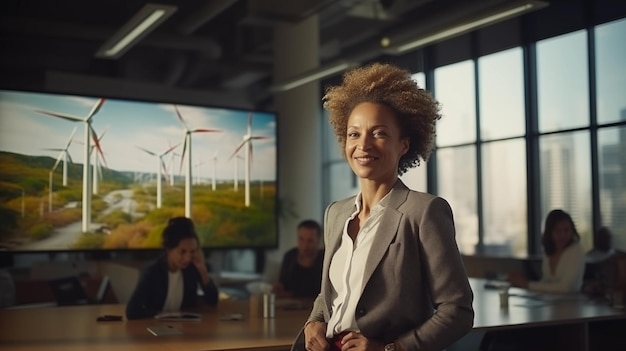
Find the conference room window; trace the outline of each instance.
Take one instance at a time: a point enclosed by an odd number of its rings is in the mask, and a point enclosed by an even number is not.
[[[474,254],[478,240],[477,184],[476,141],[476,114],[474,62],[469,60],[458,63],[440,67],[434,70],[434,78],[435,84],[434,95],[441,104],[442,119],[438,121],[436,138],[437,152],[437,185],[436,194],[448,200],[453,210],[457,232],[456,236],[459,248],[463,254]]]
[[[593,229],[605,225],[612,229],[614,246],[623,250],[626,246],[626,152],[626,103],[624,99],[626,88],[626,18],[499,51],[495,50],[483,56],[472,56],[471,52],[481,52],[480,36],[476,38],[470,52],[458,56],[472,59],[450,64],[433,60],[422,62],[423,72],[415,73],[414,77],[419,85],[429,90],[442,105],[442,118],[437,124],[435,158],[401,177],[410,187],[419,190],[427,190],[448,200],[454,212],[459,248],[464,255],[480,254],[512,256],[541,255],[540,237],[546,215],[551,209],[561,208],[571,213],[582,236],[584,248],[591,248]],[[342,159],[333,154],[325,160],[325,168],[342,179],[343,184],[333,184],[333,200],[354,189],[348,178],[349,172]],[[529,167],[537,172],[539,179],[527,179]],[[433,86],[424,85],[431,74]]]
[[[484,253],[508,256],[513,255],[522,256],[527,254],[527,238],[528,234],[527,217],[526,158],[526,148],[524,139],[516,139],[486,143],[482,144],[482,216]]]
[[[597,120],[599,124],[626,121],[626,102],[624,98],[626,95],[626,44],[626,19],[620,20],[597,26],[595,29],[595,58],[597,101]]]
[[[613,234],[613,247],[626,248],[626,152],[626,126],[618,127],[604,128],[598,131],[599,188],[600,202],[600,210],[602,221],[602,225],[609,227]],[[626,107],[622,111],[622,118],[626,122]]]
[[[603,126],[598,132],[598,146],[597,150],[598,158],[599,200],[601,219],[600,224],[609,227],[613,234],[613,246],[624,250],[626,246],[626,151],[626,108],[626,102],[624,98],[626,90],[626,71],[625,67],[626,57],[626,19],[615,21],[597,26],[594,31],[595,43],[595,56],[597,103],[597,118],[598,124],[621,123],[621,126]]]
[[[458,147],[438,149],[437,154],[437,173],[438,189],[437,194],[448,201],[453,211],[456,230],[456,239],[461,253],[469,255],[474,254],[478,243],[478,225],[476,175],[476,147],[472,145]]]
[[[437,147],[443,147],[475,142],[476,138],[475,90],[474,85],[475,80],[474,73],[474,64],[472,60],[462,62],[441,67],[434,70],[434,76],[435,84],[434,95],[438,101],[442,104],[441,112],[443,117],[437,123],[437,132],[436,141]]]
[[[589,126],[589,89],[587,51],[587,32],[583,30],[537,42],[537,78],[539,129],[542,133]]]
[[[479,86],[480,130],[480,137],[482,141],[487,141],[513,137],[523,137],[525,133],[525,111],[522,51],[519,47],[478,58]]]
[[[545,135],[539,138],[540,178],[540,194],[541,212],[544,218],[551,209],[561,209],[571,214],[581,238],[581,242],[585,250],[592,249],[592,210],[591,177],[590,136],[588,130]]]
[[[589,127],[590,123],[587,34],[586,30],[582,30],[541,41],[536,43],[537,74],[538,125],[541,133],[550,132],[555,134],[541,135],[539,141],[540,196],[542,221],[550,210],[559,208],[571,214],[575,222],[584,247],[589,250],[592,246],[592,234],[593,230],[592,215],[590,136],[588,128],[574,133],[573,129]]]
[[[481,166],[483,249],[484,253],[503,255],[525,255],[527,251],[528,236],[527,213],[526,142],[523,137],[525,133],[525,111],[522,49],[518,47],[478,58],[478,93],[480,117],[480,139],[484,142],[481,146]]]

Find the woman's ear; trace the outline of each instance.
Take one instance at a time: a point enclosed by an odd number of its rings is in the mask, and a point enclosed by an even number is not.
[[[401,156],[405,155],[408,152],[410,144],[410,138],[408,137],[404,137],[403,139],[402,137],[401,143],[402,147],[401,148]]]

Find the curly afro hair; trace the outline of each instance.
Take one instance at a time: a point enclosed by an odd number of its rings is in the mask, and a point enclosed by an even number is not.
[[[394,112],[403,137],[409,137],[409,150],[400,159],[397,174],[401,175],[411,168],[420,164],[420,160],[428,161],[434,142],[436,121],[441,118],[440,105],[430,93],[419,87],[412,77],[410,72],[390,64],[374,63],[365,66],[353,69],[345,73],[341,85],[327,87],[323,100],[323,106],[329,113],[329,119],[342,151],[345,150],[348,119],[353,109],[360,103],[367,102],[383,104],[391,108]]]

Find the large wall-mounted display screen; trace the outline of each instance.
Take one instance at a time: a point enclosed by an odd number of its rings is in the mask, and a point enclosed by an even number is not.
[[[170,217],[186,216],[194,220],[203,248],[272,248],[277,246],[277,118],[276,113],[96,97],[0,90],[0,249],[12,251],[131,250],[160,248],[162,230]]]

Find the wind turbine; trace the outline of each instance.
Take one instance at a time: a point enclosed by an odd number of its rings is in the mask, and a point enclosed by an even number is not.
[[[136,146],[141,150],[155,157],[157,162],[157,197],[156,204],[157,208],[161,208],[162,204],[162,176],[161,169],[167,174],[167,169],[165,164],[162,158],[175,149],[179,144],[170,147],[164,151],[158,154],[144,148]]]
[[[76,126],[66,144],[65,148],[59,149],[61,148],[47,148],[46,150],[56,151],[60,151],[60,152],[52,169],[52,173],[55,170],[62,158],[63,160],[63,186],[67,186],[67,182],[68,162],[73,162],[69,153],[69,148],[72,142],[74,136],[77,130]]]
[[[242,142],[238,146],[230,157],[231,158],[235,156],[242,147],[246,146],[245,159],[245,179],[244,183],[245,189],[245,206],[248,207],[250,206],[250,174],[253,152],[252,140],[270,139],[265,136],[260,136],[252,135],[252,120],[253,116],[251,112],[248,116],[247,130],[247,134],[244,135]]]
[[[191,182],[192,178],[192,139],[191,137],[193,133],[204,133],[221,132],[221,130],[213,129],[189,129],[179,110],[177,105],[174,105],[176,114],[184,129],[184,138],[183,151],[181,157],[181,170],[182,168],[182,164],[187,152],[186,165],[187,163],[187,169],[185,177],[185,217],[191,218],[192,186]]]
[[[216,189],[216,173],[218,157],[217,156],[217,151],[215,151],[213,158],[212,180],[212,191],[215,191]]]
[[[93,117],[101,108],[105,100],[104,98],[100,98],[95,104],[87,115],[83,117],[62,113],[43,110],[35,110],[39,113],[75,122],[84,122],[84,152],[82,202],[82,232],[88,232],[91,225],[91,189],[90,166],[90,139],[93,139],[96,148],[102,153],[98,140],[94,136],[93,129],[91,125],[91,121]]]
[[[171,152],[170,157],[168,163],[169,167],[167,167],[168,172],[167,172],[166,176],[169,182],[172,187],[174,186],[174,181],[175,175],[174,170],[175,158],[180,155],[179,153],[175,152]],[[171,142],[168,142],[171,148]],[[179,145],[181,144],[176,144],[176,148]]]
[[[175,177],[176,175],[174,170],[174,166],[176,157],[180,157],[182,155],[176,152],[172,152],[170,157],[169,164],[169,180],[170,186],[174,187]]]
[[[234,191],[237,192],[238,192],[238,188],[239,178],[238,180],[239,172],[239,161],[243,159],[244,158],[239,155],[236,155],[235,157],[234,176]]]
[[[200,185],[204,183],[201,172],[202,172],[202,168],[201,167],[207,162],[205,161],[199,161],[194,164],[194,171],[195,181],[194,179],[191,184]]]
[[[49,172],[49,185],[48,208],[49,212],[53,211],[52,210],[52,186],[53,174],[62,158],[63,160],[63,186],[67,186],[67,173],[68,161],[73,162],[70,155],[68,150],[71,143],[76,132],[77,128],[75,127],[72,132],[71,136],[66,144],[65,148],[61,149],[55,148],[50,148],[46,150],[61,151],[57,159],[52,168]]]

